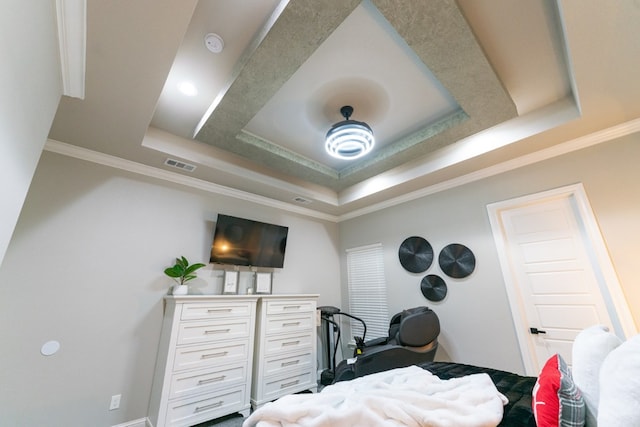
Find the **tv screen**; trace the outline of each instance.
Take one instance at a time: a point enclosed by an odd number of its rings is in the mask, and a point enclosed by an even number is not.
[[[210,262],[215,263],[248,266],[278,268],[283,267],[286,244],[288,232],[288,227],[281,226],[225,215],[219,214],[216,225],[211,251]]]

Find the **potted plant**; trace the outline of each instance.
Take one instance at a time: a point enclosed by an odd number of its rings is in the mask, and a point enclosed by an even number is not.
[[[185,283],[197,277],[196,271],[206,265],[202,263],[189,264],[188,260],[183,256],[176,259],[176,263],[171,267],[165,269],[164,272],[167,276],[171,277],[177,284],[173,287],[173,295],[186,295],[188,292],[188,287]]]

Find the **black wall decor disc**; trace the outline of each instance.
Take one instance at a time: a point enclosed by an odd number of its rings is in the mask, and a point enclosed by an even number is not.
[[[424,297],[430,301],[436,302],[440,301],[444,299],[447,293],[447,285],[441,277],[437,275],[427,275],[422,279],[421,284],[421,291]]]
[[[432,246],[424,238],[416,236],[412,236],[403,241],[399,248],[399,260],[404,269],[413,273],[420,273],[426,271],[431,265],[433,261],[434,255]]]
[[[473,252],[463,244],[452,243],[443,248],[439,255],[439,264],[442,271],[447,275],[453,278],[463,278],[469,276],[474,270],[476,261]]]

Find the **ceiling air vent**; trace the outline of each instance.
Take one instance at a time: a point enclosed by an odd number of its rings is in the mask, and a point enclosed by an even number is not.
[[[186,163],[173,159],[168,158],[165,162],[164,164],[173,167],[184,170],[184,171],[193,172],[196,168],[196,166],[191,164]]]
[[[293,198],[293,201],[300,204],[308,204],[312,203],[312,201],[300,196],[297,196]]]

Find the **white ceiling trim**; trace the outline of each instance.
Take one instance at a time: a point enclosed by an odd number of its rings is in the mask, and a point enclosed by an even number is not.
[[[56,0],[56,5],[59,51],[61,72],[63,87],[63,94],[75,98],[84,99],[85,93],[86,47],[86,0]]]
[[[299,154],[298,153],[243,129],[236,137],[241,141],[259,148],[270,153],[305,166],[334,179],[338,179],[339,175],[338,171],[326,165]]]
[[[206,166],[213,169],[274,187],[280,190],[297,194],[306,198],[325,203],[334,206],[338,206],[338,198],[336,192],[328,189],[310,189],[243,167],[236,165],[224,159],[228,154],[212,146],[183,138],[157,128],[149,127],[142,141],[142,146],[171,156],[175,156],[193,163]],[[219,155],[215,155],[217,150]]]
[[[288,4],[290,0],[281,0],[264,25],[256,35],[236,65],[228,81],[212,102],[196,126],[192,136],[194,140],[209,118],[217,107],[252,55],[266,36]]]
[[[470,117],[461,109],[457,110],[446,116],[413,133],[403,137],[384,147],[371,156],[367,156],[361,161],[347,166],[340,171],[340,177],[343,178],[395,155],[418,144],[430,144],[429,139],[449,129],[461,124]]]
[[[562,100],[499,124],[453,143],[438,150],[424,159],[400,166],[354,185],[342,191],[339,195],[340,205],[344,205],[361,199],[383,190],[389,189],[405,182],[417,179],[450,166],[466,161],[548,130],[579,117],[579,113],[571,96]]]
[[[154,178],[198,189],[212,193],[231,197],[331,222],[341,222],[453,188],[559,156],[635,133],[640,132],[640,118],[577,138],[555,146],[511,160],[437,184],[357,210],[338,216],[326,214],[291,204],[197,179],[91,150],[49,139],[45,145],[44,150]]]
[[[560,0],[556,2],[561,29],[562,45],[564,56],[566,60],[567,72],[571,88],[571,92],[574,98],[576,106],[582,115],[582,109],[580,99],[580,95],[578,90],[578,86],[576,81],[573,60],[569,46],[569,42],[567,35],[569,30],[566,25],[564,10],[564,6]]]
[[[640,119],[635,119],[600,131],[571,140],[561,144],[507,161],[493,166],[446,181],[397,197],[357,210],[339,216],[338,222],[343,221],[391,207],[443,191],[447,190],[516,169],[602,143],[614,140],[640,131]]]
[[[54,140],[48,139],[44,147],[46,151],[52,152],[122,170],[182,185],[212,193],[230,197],[302,215],[332,222],[337,222],[338,217],[269,198],[238,190],[206,181],[124,159]]]

